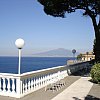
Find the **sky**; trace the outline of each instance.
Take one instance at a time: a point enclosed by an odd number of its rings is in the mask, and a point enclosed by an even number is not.
[[[15,44],[16,39],[20,38],[24,39],[25,43],[25,45],[23,48],[22,52],[23,56],[32,56],[32,54],[42,52],[59,48],[64,48],[69,50],[76,49],[76,51],[81,52],[92,51],[94,38],[94,31],[92,23],[90,18],[82,15],[82,11],[78,11],[74,13],[68,14],[66,12],[66,18],[53,17],[45,14],[43,10],[43,6],[36,1],[38,0],[0,0],[0,56],[14,56],[18,55],[18,50]]]

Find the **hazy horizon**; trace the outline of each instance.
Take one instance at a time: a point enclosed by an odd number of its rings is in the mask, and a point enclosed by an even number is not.
[[[18,51],[15,45],[15,43],[16,39],[21,38],[23,38],[25,41],[25,46],[23,47],[22,54],[24,56],[32,56],[33,53],[37,53],[55,49],[60,48],[70,49],[69,50],[75,49],[79,52],[81,52],[92,51],[94,38],[94,32],[91,20],[89,17],[83,17],[82,15],[82,11],[80,11],[70,14],[66,14],[66,18],[57,18],[50,16],[46,15],[43,10],[43,7],[36,1],[38,0],[0,0],[0,33],[1,37],[0,38],[0,56],[16,56],[18,55]]]

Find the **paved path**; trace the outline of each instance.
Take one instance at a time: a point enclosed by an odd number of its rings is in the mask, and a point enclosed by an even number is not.
[[[90,78],[91,77],[81,77],[80,79],[75,82],[62,92],[52,99],[53,100],[85,100],[85,98],[88,94],[93,85],[93,83],[89,82]]]
[[[24,97],[19,99],[8,97],[0,96],[0,100],[100,100],[100,85],[91,83],[89,80],[90,80],[90,77],[86,77],[74,76],[69,76],[64,79],[60,81],[66,82],[66,85],[59,90],[58,91],[54,91],[54,92],[50,90],[46,91],[45,92],[45,88],[43,88],[28,95]],[[47,86],[50,87],[50,86],[51,85]]]
[[[60,93],[72,84],[81,77],[79,76],[69,76],[60,81],[65,82],[66,82],[66,85],[59,90],[58,91],[54,91],[54,92],[51,90],[45,91],[45,88],[43,88],[32,93],[28,95],[27,95],[24,97],[20,99],[13,98],[9,97],[0,96],[0,100],[50,100]],[[52,86],[50,85],[49,85],[48,88]]]

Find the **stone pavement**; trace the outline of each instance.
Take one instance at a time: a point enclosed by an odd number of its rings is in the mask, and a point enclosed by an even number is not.
[[[52,99],[53,100],[77,100],[75,99],[80,100],[84,100],[87,95],[92,87],[93,85],[93,83],[89,82],[90,78],[91,77],[81,77],[80,79],[75,82],[62,92]]]
[[[0,100],[100,100],[100,85],[94,84],[89,81],[90,79],[90,77],[74,76],[69,76],[64,79],[60,81],[62,82],[65,82],[66,84],[66,85],[61,87],[58,91],[54,90],[55,91],[49,90],[45,91],[45,88],[43,88],[28,95],[20,99],[13,98],[9,97],[0,96]],[[50,85],[47,88],[53,87]]]

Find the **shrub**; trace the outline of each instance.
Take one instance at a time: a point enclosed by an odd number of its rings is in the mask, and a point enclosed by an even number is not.
[[[98,83],[100,83],[100,63],[95,63],[97,64],[94,64],[90,72],[91,78],[92,76],[92,81]]]

